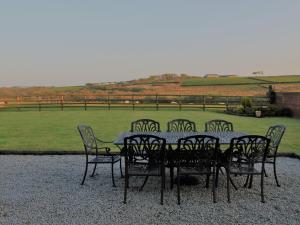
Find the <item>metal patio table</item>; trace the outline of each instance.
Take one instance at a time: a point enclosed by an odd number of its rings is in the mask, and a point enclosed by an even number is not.
[[[115,145],[120,146],[124,145],[124,140],[125,138],[133,135],[144,134],[154,135],[166,139],[166,144],[170,145],[174,145],[178,143],[178,139],[186,137],[193,135],[208,135],[219,138],[219,143],[222,144],[230,144],[231,139],[246,135],[248,135],[247,134],[243,132],[227,131],[225,132],[124,132],[120,133],[116,140],[114,142]]]

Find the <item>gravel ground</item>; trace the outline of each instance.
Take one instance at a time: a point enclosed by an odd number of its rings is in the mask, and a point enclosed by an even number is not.
[[[99,175],[94,178],[87,177],[85,185],[80,185],[84,167],[84,156],[8,156],[0,155],[0,224],[39,224],[85,224],[121,225],[146,224],[185,224],[189,225],[198,224],[261,224],[279,224],[300,225],[300,159],[279,158],[278,163],[279,178],[281,183],[281,187],[276,186],[272,173],[271,167],[266,167],[269,175],[265,180],[266,204],[260,202],[259,178],[254,179],[254,187],[250,189],[241,187],[244,180],[239,177],[233,177],[239,187],[238,191],[232,190],[232,203],[228,204],[226,198],[225,176],[220,175],[220,182],[218,190],[218,202],[213,204],[211,190],[204,188],[204,178],[200,178],[200,184],[196,186],[182,186],[182,204],[177,206],[176,189],[170,190],[167,184],[163,206],[159,204],[159,182],[157,178],[150,178],[142,193],[137,191],[138,184],[142,183],[141,179],[131,180],[132,185],[128,192],[128,201],[126,205],[122,203],[123,197],[123,187],[124,179],[120,179],[117,172],[116,188],[112,188],[109,166],[100,166],[96,169]]]

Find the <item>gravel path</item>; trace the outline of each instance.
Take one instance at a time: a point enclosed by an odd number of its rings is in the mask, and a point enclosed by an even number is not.
[[[182,191],[182,203],[179,207],[176,202],[176,188],[169,190],[168,186],[165,192],[164,205],[159,205],[159,181],[155,178],[150,178],[142,193],[137,191],[137,186],[131,186],[128,193],[128,201],[126,205],[122,204],[123,196],[123,179],[119,179],[118,172],[116,182],[118,188],[111,188],[110,166],[100,166],[96,169],[99,175],[94,178],[87,177],[85,185],[80,185],[84,167],[84,156],[8,156],[0,155],[0,224],[6,225],[13,224],[58,224],[97,224],[110,225],[169,224],[187,225],[200,224],[263,224],[300,225],[300,159],[279,158],[278,163],[279,178],[281,183],[281,187],[276,187],[271,168],[267,166],[268,176],[265,181],[266,204],[260,202],[259,178],[254,179],[254,186],[251,190],[240,187],[238,191],[232,190],[232,204],[227,204],[226,197],[225,176],[220,175],[220,182],[218,190],[218,202],[214,204],[212,200],[211,190],[204,188],[204,178],[200,178],[200,184],[196,186],[183,186]],[[239,177],[234,177],[236,184],[241,187],[243,180]],[[141,184],[142,180],[138,179],[131,182]]]

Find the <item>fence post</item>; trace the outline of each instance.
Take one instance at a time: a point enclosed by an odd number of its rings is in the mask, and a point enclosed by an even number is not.
[[[206,99],[204,95],[203,96],[203,111],[205,111],[205,107],[206,101],[205,103]]]
[[[87,96],[84,96],[84,108],[86,112],[87,110]]]
[[[110,97],[109,93],[107,97],[108,105],[108,110],[110,110]]]
[[[159,106],[158,105],[158,94],[156,94],[156,110],[158,111]]]
[[[134,96],[133,94],[132,97],[132,109],[135,110]]]
[[[38,106],[40,112],[41,110],[41,96],[39,96],[38,99]]]
[[[64,102],[63,104],[64,100],[64,96],[61,96],[61,102],[60,100],[61,104],[61,111],[65,110],[64,109]]]
[[[16,97],[17,105],[17,110],[20,111],[20,97],[18,96]]]
[[[181,95],[179,95],[178,103],[179,105],[179,110],[181,111],[182,110],[181,99]]]
[[[228,101],[229,103],[228,97],[227,95],[226,100],[226,110],[228,111],[229,104]]]

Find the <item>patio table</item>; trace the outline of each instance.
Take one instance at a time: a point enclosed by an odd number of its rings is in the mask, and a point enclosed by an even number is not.
[[[222,144],[230,144],[231,139],[246,135],[248,135],[246,133],[242,132],[231,131],[227,131],[225,132],[124,132],[120,133],[116,140],[114,142],[115,145],[124,145],[124,140],[125,138],[133,135],[144,134],[155,135],[159,137],[167,139],[166,140],[166,144],[170,145],[174,145],[178,143],[178,139],[193,135],[208,135],[219,138],[219,143]]]

